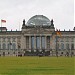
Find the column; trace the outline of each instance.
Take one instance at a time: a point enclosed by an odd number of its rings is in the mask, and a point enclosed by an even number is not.
[[[40,51],[41,49],[41,43],[42,39],[41,41],[41,35],[40,38]]]
[[[29,48],[31,51],[31,36],[29,36]]]
[[[34,36],[34,49],[36,49],[36,36]]]
[[[45,49],[47,49],[47,37],[45,35]]]
[[[24,38],[24,49],[26,49],[26,35]]]

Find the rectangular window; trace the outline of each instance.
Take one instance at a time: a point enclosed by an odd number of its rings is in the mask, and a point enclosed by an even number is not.
[[[6,49],[6,45],[7,44],[3,43],[3,49]]]
[[[71,46],[71,50],[74,50],[74,44],[72,42]]]
[[[66,47],[66,49],[69,50],[70,48],[69,49],[69,44],[67,42]]]

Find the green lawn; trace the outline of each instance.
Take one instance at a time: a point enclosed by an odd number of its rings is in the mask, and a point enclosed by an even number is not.
[[[59,58],[55,57],[0,57],[0,75],[75,75],[74,73],[75,69],[74,70],[75,66],[74,64],[75,62],[75,57],[70,58],[72,57],[57,57]]]

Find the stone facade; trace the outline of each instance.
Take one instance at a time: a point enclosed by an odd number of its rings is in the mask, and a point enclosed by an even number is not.
[[[75,31],[58,31],[62,34],[61,35],[57,35],[57,31],[55,31],[55,26],[54,28],[53,20],[49,21],[49,19],[42,15],[36,15],[34,16],[30,19],[29,20],[27,23],[27,24],[25,24],[25,20],[23,20],[22,30],[20,31],[10,31],[4,30],[2,31],[1,29],[0,36],[0,56],[20,56],[31,55],[35,56],[41,54],[45,56],[48,56],[46,55],[51,56],[74,56],[75,54]],[[28,25],[28,24],[32,24],[33,23],[33,25]],[[34,22],[35,20],[36,22]],[[35,23],[35,26],[34,24]]]

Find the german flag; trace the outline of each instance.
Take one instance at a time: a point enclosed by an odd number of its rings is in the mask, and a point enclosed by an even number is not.
[[[61,36],[61,32],[60,31],[59,32],[57,28],[56,31],[56,35]]]

